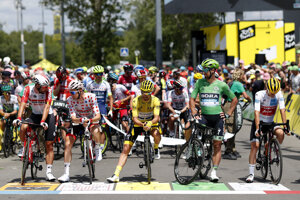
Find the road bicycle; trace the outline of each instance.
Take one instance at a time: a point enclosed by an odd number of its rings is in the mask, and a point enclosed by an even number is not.
[[[259,133],[263,132],[259,138],[259,146],[258,153],[256,161],[257,162],[256,166],[256,170],[260,170],[263,179],[266,179],[269,170],[270,177],[273,183],[277,185],[280,181],[282,177],[283,163],[281,150],[280,145],[278,141],[274,132],[274,127],[279,126],[283,126],[284,124],[287,128],[287,131],[289,131],[289,121],[288,119],[286,123],[273,123],[275,122],[266,123],[261,121],[259,127]]]
[[[4,120],[6,120],[5,127],[5,129],[3,133],[3,139],[2,148],[4,155],[5,158],[9,157],[11,153],[16,154],[16,149],[20,146],[18,141],[19,137],[18,139],[17,129],[12,125],[13,119],[14,118],[9,118]]]
[[[87,125],[84,132],[83,143],[84,152],[83,157],[84,160],[82,166],[84,167],[88,166],[90,184],[92,184],[93,177],[94,179],[95,177],[95,155],[94,148],[95,144],[92,139],[92,135],[89,130]]]

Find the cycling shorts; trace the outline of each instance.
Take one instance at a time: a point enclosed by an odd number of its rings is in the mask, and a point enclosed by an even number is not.
[[[220,115],[201,115],[201,120],[200,118],[199,122],[208,126],[209,127],[217,129],[219,131],[213,136],[213,140],[222,141],[224,137],[224,119],[222,119]]]
[[[73,125],[71,133],[69,133],[65,136],[70,136],[74,138],[75,141],[76,139],[76,137],[82,135],[84,133],[85,129],[83,126],[84,125],[79,124],[81,125]],[[91,128],[95,126],[99,128],[101,133],[101,126],[100,128],[99,124],[93,124],[95,123],[91,124],[89,127],[89,130],[91,130]]]
[[[190,118],[190,114],[189,110],[186,110],[186,111],[180,114],[180,119],[183,119],[185,124],[186,123],[187,123]]]
[[[54,141],[55,133],[55,118],[53,114],[49,114],[45,122],[48,124],[48,128],[45,132],[45,141]],[[31,114],[31,116],[25,120],[31,122],[35,124],[39,124],[41,123],[42,115],[38,114]]]
[[[252,122],[252,123],[250,135],[250,140],[251,144],[253,142],[259,142],[259,137],[256,137],[255,133],[256,129],[255,121]],[[265,133],[269,131],[271,127],[272,126],[266,125],[262,125],[261,130],[261,132]],[[282,129],[282,127],[280,126],[276,126],[273,128],[273,132],[274,131],[279,128]]]

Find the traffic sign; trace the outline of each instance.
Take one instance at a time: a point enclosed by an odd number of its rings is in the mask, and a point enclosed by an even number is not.
[[[120,56],[123,57],[128,57],[129,55],[129,49],[125,47],[123,48],[121,48],[120,51]]]
[[[293,8],[300,8],[300,3],[298,2],[293,4]]]

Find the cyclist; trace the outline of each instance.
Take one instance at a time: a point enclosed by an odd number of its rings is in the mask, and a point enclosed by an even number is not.
[[[181,81],[178,80],[173,83],[175,89],[171,91],[168,95],[168,109],[174,114],[170,115],[169,122],[168,122],[170,134],[169,133],[170,138],[175,136],[174,128],[175,114],[179,114],[181,120],[184,120],[185,126],[185,128],[189,127],[190,123],[188,120],[189,118],[189,97],[187,92],[183,90],[183,85]],[[185,132],[185,137],[187,141],[190,137],[191,130],[189,130]]]
[[[57,179],[61,182],[67,182],[71,179],[69,177],[70,165],[72,157],[72,147],[75,141],[76,137],[80,132],[84,131],[87,126],[92,134],[96,144],[95,147],[96,161],[100,161],[102,158],[100,146],[100,125],[99,127],[100,113],[95,94],[89,93],[84,93],[84,87],[82,82],[77,80],[73,80],[69,85],[71,96],[67,99],[67,103],[69,108],[72,121],[72,123],[81,124],[73,127],[73,134],[68,133],[65,140],[64,163],[64,174]]]
[[[19,107],[17,98],[16,96],[11,94],[12,90],[11,86],[9,85],[3,85],[1,88],[1,89],[3,96],[0,97],[0,115],[2,116],[0,119],[0,127],[3,132],[5,128],[6,119],[10,118],[15,119]]]
[[[158,97],[161,101],[162,91],[161,85],[162,86],[161,80],[163,79],[159,79],[157,76],[158,71],[159,72],[158,68],[154,66],[151,66],[149,69],[150,80],[154,83],[155,87],[153,94],[153,95]]]
[[[135,85],[132,85],[131,91],[131,95],[134,97],[131,99],[131,101],[130,105],[132,105],[132,102],[133,98],[141,95],[140,83],[141,83],[146,80],[147,76],[147,72],[144,70],[138,70],[137,72],[136,70],[136,75],[138,78],[137,82],[139,82]]]
[[[96,65],[98,66],[94,66],[93,71],[94,77],[95,75],[95,80],[94,80],[87,86],[86,90],[96,95],[97,100],[99,109],[101,114],[102,115],[107,116],[105,115],[113,116],[112,107],[113,109],[113,99],[111,91],[111,87],[107,81],[103,80],[104,70],[104,68],[100,65]],[[100,137],[101,139],[100,144],[101,142],[100,148],[102,149],[104,148],[105,136],[102,129],[101,128]],[[107,96],[109,99],[110,110],[107,115],[107,107],[106,102]],[[101,123],[104,123],[104,119],[102,119]],[[102,160],[102,156],[101,154],[101,158]]]
[[[46,162],[47,166],[46,175],[46,179],[49,181],[53,181],[56,179],[52,173],[52,166],[54,158],[53,145],[54,140],[55,120],[52,109],[51,105],[52,99],[52,89],[49,87],[50,83],[49,79],[44,75],[39,74],[34,76],[33,81],[34,85],[29,85],[25,86],[24,93],[21,101],[20,108],[18,112],[17,119],[12,123],[16,126],[20,124],[22,115],[28,102],[30,107],[31,105],[32,113],[29,117],[29,120],[34,121],[32,122],[36,124],[40,124],[45,130],[46,152]],[[28,127],[28,124],[22,124],[19,132],[21,141],[23,145],[23,147],[17,156],[22,156],[24,151],[24,147],[25,133]]]
[[[121,110],[117,110],[119,111],[113,113],[113,121],[115,120],[118,113],[120,113],[120,119],[121,119],[124,130],[127,132],[129,131],[128,120],[127,105],[128,107],[131,97],[130,93],[124,85],[118,84],[117,85],[118,77],[115,73],[109,73],[108,76],[108,82],[110,83],[113,97],[114,103],[113,103],[115,108],[119,108]]]
[[[56,78],[54,81],[53,92],[54,96],[57,96],[57,100],[59,100],[66,101],[69,96],[71,96],[70,92],[68,87],[70,83],[73,79],[69,76],[65,67],[63,66],[61,66],[57,68],[56,73]]]
[[[246,179],[246,182],[251,183],[254,179],[254,173],[256,162],[256,154],[259,147],[259,135],[262,133],[259,133],[259,125],[260,121],[267,122],[272,122],[278,105],[280,110],[282,121],[284,123],[286,123],[285,105],[283,96],[280,90],[280,81],[276,78],[270,78],[266,83],[266,90],[262,90],[257,92],[255,96],[255,101],[254,105],[255,113],[254,111],[255,119],[252,124],[251,131],[250,135],[251,149],[249,156],[249,175]],[[279,143],[282,144],[284,137],[284,133],[283,129],[279,126],[274,127],[274,132]],[[262,130],[263,131],[267,128],[263,126]],[[286,131],[286,127],[285,128]]]
[[[125,74],[124,74],[119,77],[118,84],[122,84],[123,85],[129,90],[130,90],[133,84],[136,84],[136,77],[132,76],[133,69],[133,65],[129,63],[128,63],[123,66],[123,67]]]
[[[221,147],[224,134],[224,114],[221,107],[221,99],[224,94],[231,98],[232,102],[229,111],[225,115],[227,119],[233,112],[235,108],[238,101],[234,94],[230,90],[227,84],[216,79],[215,74],[216,70],[219,68],[219,64],[216,60],[212,59],[206,59],[200,64],[203,68],[205,79],[201,79],[196,82],[195,87],[191,95],[190,105],[193,116],[203,124],[207,125],[214,128],[218,129],[218,133],[213,138],[213,145],[214,149],[213,160],[213,168],[210,175],[210,181],[216,182],[220,179],[217,175],[217,170],[219,166],[221,159]],[[195,100],[198,94],[200,99],[201,117],[195,108]]]
[[[151,131],[150,135],[151,134],[154,138],[154,143],[155,159],[160,159],[160,156],[158,146],[161,139],[160,132],[158,127],[151,127],[154,126],[158,126],[159,118],[160,107],[160,103],[159,99],[151,94],[154,88],[154,86],[152,82],[148,80],[141,82],[141,87],[142,95],[138,96],[139,97],[134,98],[132,108],[132,117],[134,125],[126,136],[124,144],[123,151],[119,159],[119,161],[115,171],[112,177],[107,178],[107,182],[119,182],[119,175],[126,162],[131,148],[140,133],[144,131]]]
[[[21,75],[22,83],[18,85],[16,89],[15,90],[15,95],[17,96],[19,104],[21,102],[21,98],[20,94],[24,88],[24,87],[30,83],[30,75],[26,74],[25,72],[21,72]]]

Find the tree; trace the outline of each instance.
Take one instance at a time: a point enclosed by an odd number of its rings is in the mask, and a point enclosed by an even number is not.
[[[74,33],[79,43],[81,50],[82,55],[86,63],[100,64],[104,64],[113,62],[117,62],[116,57],[112,54],[117,54],[118,50],[118,42],[120,38],[116,34],[118,27],[117,22],[123,20],[122,15],[122,1],[118,0],[49,0],[44,1],[47,6],[52,8],[61,4],[62,1],[64,1],[64,9],[69,19],[71,24],[79,30]]]
[[[215,24],[217,20],[216,16],[213,14],[190,14],[170,15],[164,14],[164,3],[162,3],[162,20],[163,42],[163,60],[170,60],[170,49],[169,44],[174,41],[173,54],[174,59],[188,60],[191,50],[191,37],[190,35],[192,30],[199,30],[201,26]],[[151,0],[132,0],[128,7],[128,11],[131,12],[131,21],[124,35],[125,35],[122,45],[129,47],[130,51],[137,49],[141,51],[141,59],[155,61],[155,1]],[[129,60],[134,63],[134,55],[131,54]]]

